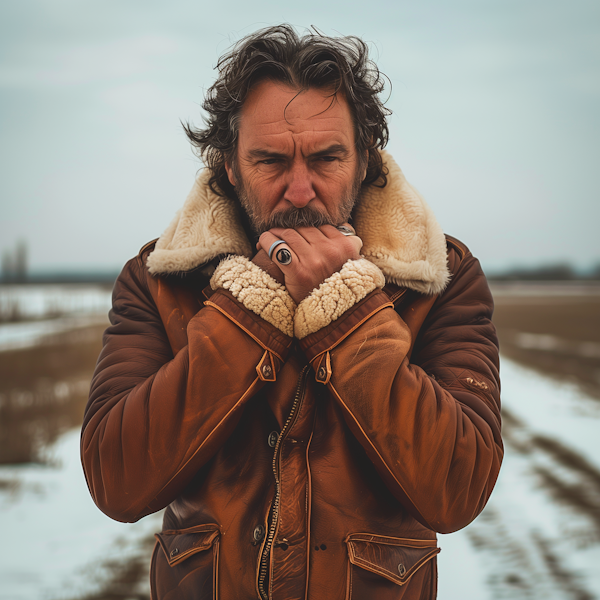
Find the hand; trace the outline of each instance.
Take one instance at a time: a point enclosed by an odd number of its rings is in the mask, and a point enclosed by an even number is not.
[[[266,251],[260,248],[256,255],[252,258],[251,262],[255,263],[255,264],[281,284],[285,284],[284,276],[277,263],[270,260]]]
[[[270,261],[283,275],[286,288],[296,303],[299,303],[326,279],[339,270],[347,260],[360,258],[360,251],[363,242],[356,236],[345,236],[333,226],[325,225],[319,228],[309,227],[301,227],[296,230],[275,228],[263,233],[260,237],[257,247],[267,253],[272,244],[279,240],[283,240],[285,244],[278,245],[274,250]],[[277,253],[282,249],[287,249],[292,255],[291,263],[283,265],[276,260]],[[346,223],[346,227],[352,227]]]

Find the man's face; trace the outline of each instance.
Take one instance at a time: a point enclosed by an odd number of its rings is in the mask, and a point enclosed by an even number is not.
[[[353,122],[349,107],[342,95],[332,98],[327,91],[312,88],[301,93],[287,85],[266,80],[260,83],[249,93],[242,109],[238,135],[236,163],[226,165],[228,175],[257,234],[276,226],[292,227],[305,226],[319,226],[326,223],[337,225],[348,220],[366,172],[355,150]]]

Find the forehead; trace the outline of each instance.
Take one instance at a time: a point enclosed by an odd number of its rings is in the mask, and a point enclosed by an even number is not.
[[[296,89],[281,83],[267,80],[260,83],[250,91],[242,108],[239,132],[240,142],[253,143],[287,140],[329,140],[342,143],[352,144],[354,135],[352,116],[348,105],[342,94],[332,97],[328,90],[313,88],[300,92]]]

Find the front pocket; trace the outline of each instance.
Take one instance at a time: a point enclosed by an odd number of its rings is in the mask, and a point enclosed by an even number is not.
[[[156,534],[157,543],[152,562],[151,584],[153,600],[213,600],[218,598],[218,562],[220,531],[216,524],[205,524],[181,530],[169,530]]]
[[[409,597],[422,598],[421,590],[430,589],[432,584],[428,579],[434,576],[434,568],[420,569],[439,553],[436,540],[407,539],[359,533],[349,535],[346,539],[349,560],[347,600],[365,600],[373,598],[384,600],[396,600],[404,597],[407,589],[419,588]],[[410,581],[412,586],[406,586]]]

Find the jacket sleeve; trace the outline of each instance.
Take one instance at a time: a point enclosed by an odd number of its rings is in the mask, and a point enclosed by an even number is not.
[[[430,309],[416,340],[412,339],[411,329],[395,310],[384,292],[377,290],[322,332],[304,339],[302,345],[315,367],[317,381],[326,384],[342,409],[347,425],[361,444],[388,488],[420,522],[439,533],[449,533],[465,526],[479,514],[488,500],[498,475],[503,453],[500,431],[500,411],[497,338],[491,320],[494,303],[479,264],[468,251],[454,271],[451,283]]]
[[[164,326],[148,286],[146,269],[139,256],[127,264],[115,285],[110,327],[105,331],[103,348],[93,377],[89,401],[85,411],[81,442],[82,463],[92,497],[101,510],[114,519],[126,522],[135,521],[166,506],[178,496],[196,473],[215,453],[232,432],[248,399],[263,385],[265,371],[272,379],[285,357],[291,340],[270,324],[252,314],[227,291],[217,290],[187,325],[188,344],[173,356]],[[264,371],[265,360],[272,369]]]

